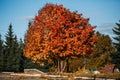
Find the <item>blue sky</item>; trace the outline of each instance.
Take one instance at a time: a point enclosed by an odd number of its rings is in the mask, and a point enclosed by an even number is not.
[[[111,36],[109,37],[113,37],[114,35],[112,31],[112,28],[115,27],[115,23],[119,21],[120,19],[120,0],[0,0],[0,34],[2,34],[2,38],[4,38],[4,35],[7,33],[9,24],[12,23],[13,27],[13,30],[15,34],[16,34],[18,38],[23,38],[25,33],[27,29],[29,20],[31,20],[36,15],[37,15],[39,9],[41,9],[46,3],[61,4],[66,8],[71,10],[69,11],[78,11],[78,13],[82,13],[84,18],[90,18],[90,21],[89,21],[91,25],[97,26],[96,29],[98,31],[104,34],[107,34]]]

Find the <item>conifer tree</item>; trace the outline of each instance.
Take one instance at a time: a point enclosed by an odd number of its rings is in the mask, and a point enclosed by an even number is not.
[[[11,63],[12,63],[12,68],[14,72],[19,72],[20,70],[19,71],[20,67],[20,60],[21,62],[20,58],[21,60],[21,55],[18,42],[17,37],[16,35],[14,38],[14,39],[13,43],[14,41],[13,46],[13,55],[10,55],[14,57],[11,59],[13,59]]]
[[[20,39],[19,44],[19,49],[18,47],[19,51],[19,58],[20,56],[19,61],[19,71],[22,72],[24,71],[24,58],[23,54],[24,42],[23,43],[22,39]]]
[[[116,23],[117,26],[113,28],[115,29],[112,29],[114,33],[116,36],[116,37],[113,38],[116,40],[114,43],[116,50],[116,51],[112,56],[114,65],[115,63],[116,65],[116,66],[120,71],[120,20],[119,23]]]
[[[5,71],[12,71],[12,61],[14,57],[13,56],[13,52],[14,54],[13,48],[14,36],[12,28],[12,24],[10,24],[8,30],[8,31],[5,37],[5,51],[4,58],[5,66],[4,64],[5,68]]]
[[[21,72],[20,71],[20,66],[21,68],[20,64],[21,60],[21,55],[20,50],[22,49],[19,49],[19,44],[17,38],[16,34],[15,36],[12,28],[12,24],[10,24],[8,30],[8,31],[5,37],[6,38],[5,43],[5,49],[4,60],[4,64],[5,70],[4,71]]]
[[[0,72],[3,71],[3,60],[4,62],[3,58],[4,54],[3,56],[3,40],[1,38],[1,33],[0,36]]]

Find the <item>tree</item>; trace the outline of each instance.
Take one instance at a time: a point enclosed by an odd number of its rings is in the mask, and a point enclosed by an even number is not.
[[[15,36],[12,28],[12,24],[10,24],[8,30],[8,31],[5,37],[5,47],[4,52],[5,50],[4,55],[4,71],[9,71],[18,72],[22,71],[20,69],[21,66],[20,65],[21,60],[21,56],[22,54],[20,52],[19,44],[17,38],[16,34]]]
[[[25,59],[23,53],[24,45],[24,43],[21,38],[19,41],[19,47],[18,45],[19,53],[18,51],[19,55],[19,71],[22,72],[24,71],[24,66],[25,62],[24,64]]]
[[[0,72],[3,71],[4,66],[2,65],[4,65],[3,62],[4,61],[3,56],[4,56],[3,51],[4,48],[3,41],[1,38],[1,33],[0,36]]]
[[[116,36],[116,37],[113,38],[116,40],[114,43],[116,49],[115,53],[112,54],[112,58],[113,62],[118,69],[120,70],[120,23],[116,23],[117,26],[113,28],[115,29],[112,29],[114,33]],[[120,21],[119,20],[119,22],[120,22]]]
[[[23,56],[22,58],[23,54],[24,53],[21,53],[22,48],[21,50],[20,45],[17,39],[17,36],[14,37],[13,46],[13,55],[11,55],[11,56],[15,57],[11,59],[13,59],[11,63],[12,63],[11,69],[12,68],[14,69],[12,71],[16,72],[20,72],[24,70],[22,69],[23,65],[23,60],[22,62]]]
[[[111,56],[110,56],[115,50],[115,49],[112,42],[111,38],[107,35],[102,34],[98,32],[96,34],[98,38],[98,41],[97,42],[95,51],[93,52],[94,54],[93,53],[93,58],[91,58],[88,64],[89,66],[89,68],[94,68],[99,69],[107,64],[110,64],[111,62]]]
[[[46,4],[39,12],[37,16],[35,17],[34,22],[29,29],[25,37],[25,43],[24,55],[29,58],[30,58],[35,61],[43,61],[45,60],[54,61],[54,63],[56,63],[58,68],[58,72],[63,72],[65,68],[67,58],[76,58],[82,56],[91,56],[89,55],[93,52],[97,39],[94,33],[96,31],[92,30],[96,27],[90,25],[88,21],[90,20],[82,17],[82,14],[78,14],[77,12],[71,12],[67,9],[62,6],[63,5]]]
[[[5,71],[11,71],[12,70],[11,66],[12,66],[13,52],[13,46],[14,36],[12,28],[12,24],[10,24],[8,30],[8,31],[5,37],[5,48],[4,61],[5,62],[4,67],[5,67]]]

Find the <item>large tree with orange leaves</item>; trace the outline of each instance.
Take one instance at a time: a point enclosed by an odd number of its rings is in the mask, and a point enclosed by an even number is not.
[[[56,62],[58,66],[58,71],[62,71],[64,70],[63,61],[67,60],[69,58],[76,58],[82,56],[90,56],[94,49],[97,39],[94,33],[96,31],[92,30],[96,27],[90,25],[88,21],[90,20],[82,17],[82,14],[78,14],[77,12],[72,12],[62,6],[63,5],[46,4],[39,12],[37,16],[34,19],[34,21],[29,28],[25,37],[25,44],[24,55],[29,58],[33,59],[35,61],[41,61],[50,59]]]

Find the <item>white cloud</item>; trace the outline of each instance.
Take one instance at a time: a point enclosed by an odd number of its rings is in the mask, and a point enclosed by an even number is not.
[[[114,23],[104,23],[99,26],[97,26],[96,30],[103,34],[108,35],[110,36],[113,41],[113,37],[115,37],[115,35],[112,30],[115,26],[116,28],[116,24]]]
[[[17,19],[18,20],[30,20],[34,19],[34,16],[23,16]]]
[[[116,24],[112,23],[104,23],[101,25],[97,26],[96,30],[100,31],[104,33],[104,32],[108,32],[112,31],[113,28],[116,27]]]

